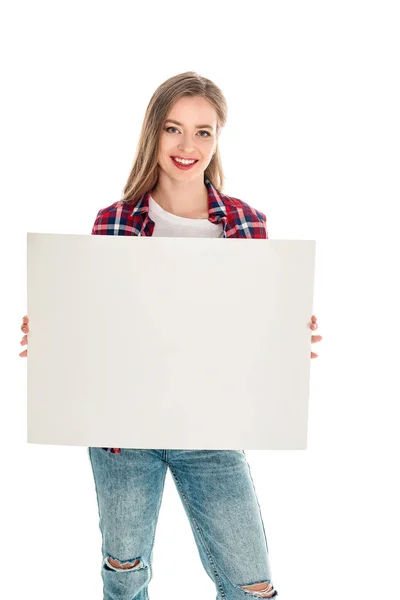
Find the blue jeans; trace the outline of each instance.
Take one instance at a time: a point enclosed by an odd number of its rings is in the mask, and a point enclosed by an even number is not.
[[[94,477],[99,513],[99,524],[102,537],[102,571],[104,600],[148,600],[148,585],[152,576],[151,567],[155,533],[167,469],[169,467],[192,529],[202,564],[217,588],[217,600],[244,600],[253,597],[271,598],[279,594],[272,585],[267,542],[259,505],[245,454],[243,450],[188,450],[136,449],[122,448],[120,454],[114,454],[108,448],[88,447]]]

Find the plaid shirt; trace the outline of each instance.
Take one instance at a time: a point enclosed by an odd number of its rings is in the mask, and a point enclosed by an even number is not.
[[[214,188],[209,180],[204,179],[208,190],[209,210],[209,221],[214,224],[223,224],[223,237],[268,239],[267,220],[264,214],[242,201],[224,194]],[[149,218],[149,199],[153,188],[140,197],[133,207],[120,200],[105,208],[99,210],[92,231],[92,235],[122,235],[153,236],[155,223]],[[103,448],[114,453],[120,453],[120,448]]]

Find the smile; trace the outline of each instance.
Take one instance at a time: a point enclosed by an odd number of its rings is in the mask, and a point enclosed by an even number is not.
[[[199,161],[196,159],[182,159],[177,157],[171,156],[171,158],[176,167],[180,168],[181,169],[186,170],[190,169],[193,165],[197,163]]]

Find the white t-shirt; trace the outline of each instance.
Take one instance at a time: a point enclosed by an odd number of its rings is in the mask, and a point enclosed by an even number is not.
[[[218,238],[223,237],[223,228],[222,224],[213,224],[207,219],[197,219],[178,216],[168,212],[161,207],[150,194],[149,203],[149,217],[155,224],[153,236],[166,237],[211,237]]]

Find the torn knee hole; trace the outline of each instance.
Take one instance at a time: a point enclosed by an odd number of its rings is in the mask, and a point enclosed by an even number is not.
[[[140,559],[136,559],[132,561],[125,561],[121,563],[118,559],[115,559],[110,557],[106,557],[105,560],[105,565],[114,570],[125,570],[134,569],[138,567],[140,563]]]
[[[261,582],[248,586],[240,586],[244,591],[249,593],[257,597],[266,598],[272,598],[276,593],[271,582]]]

